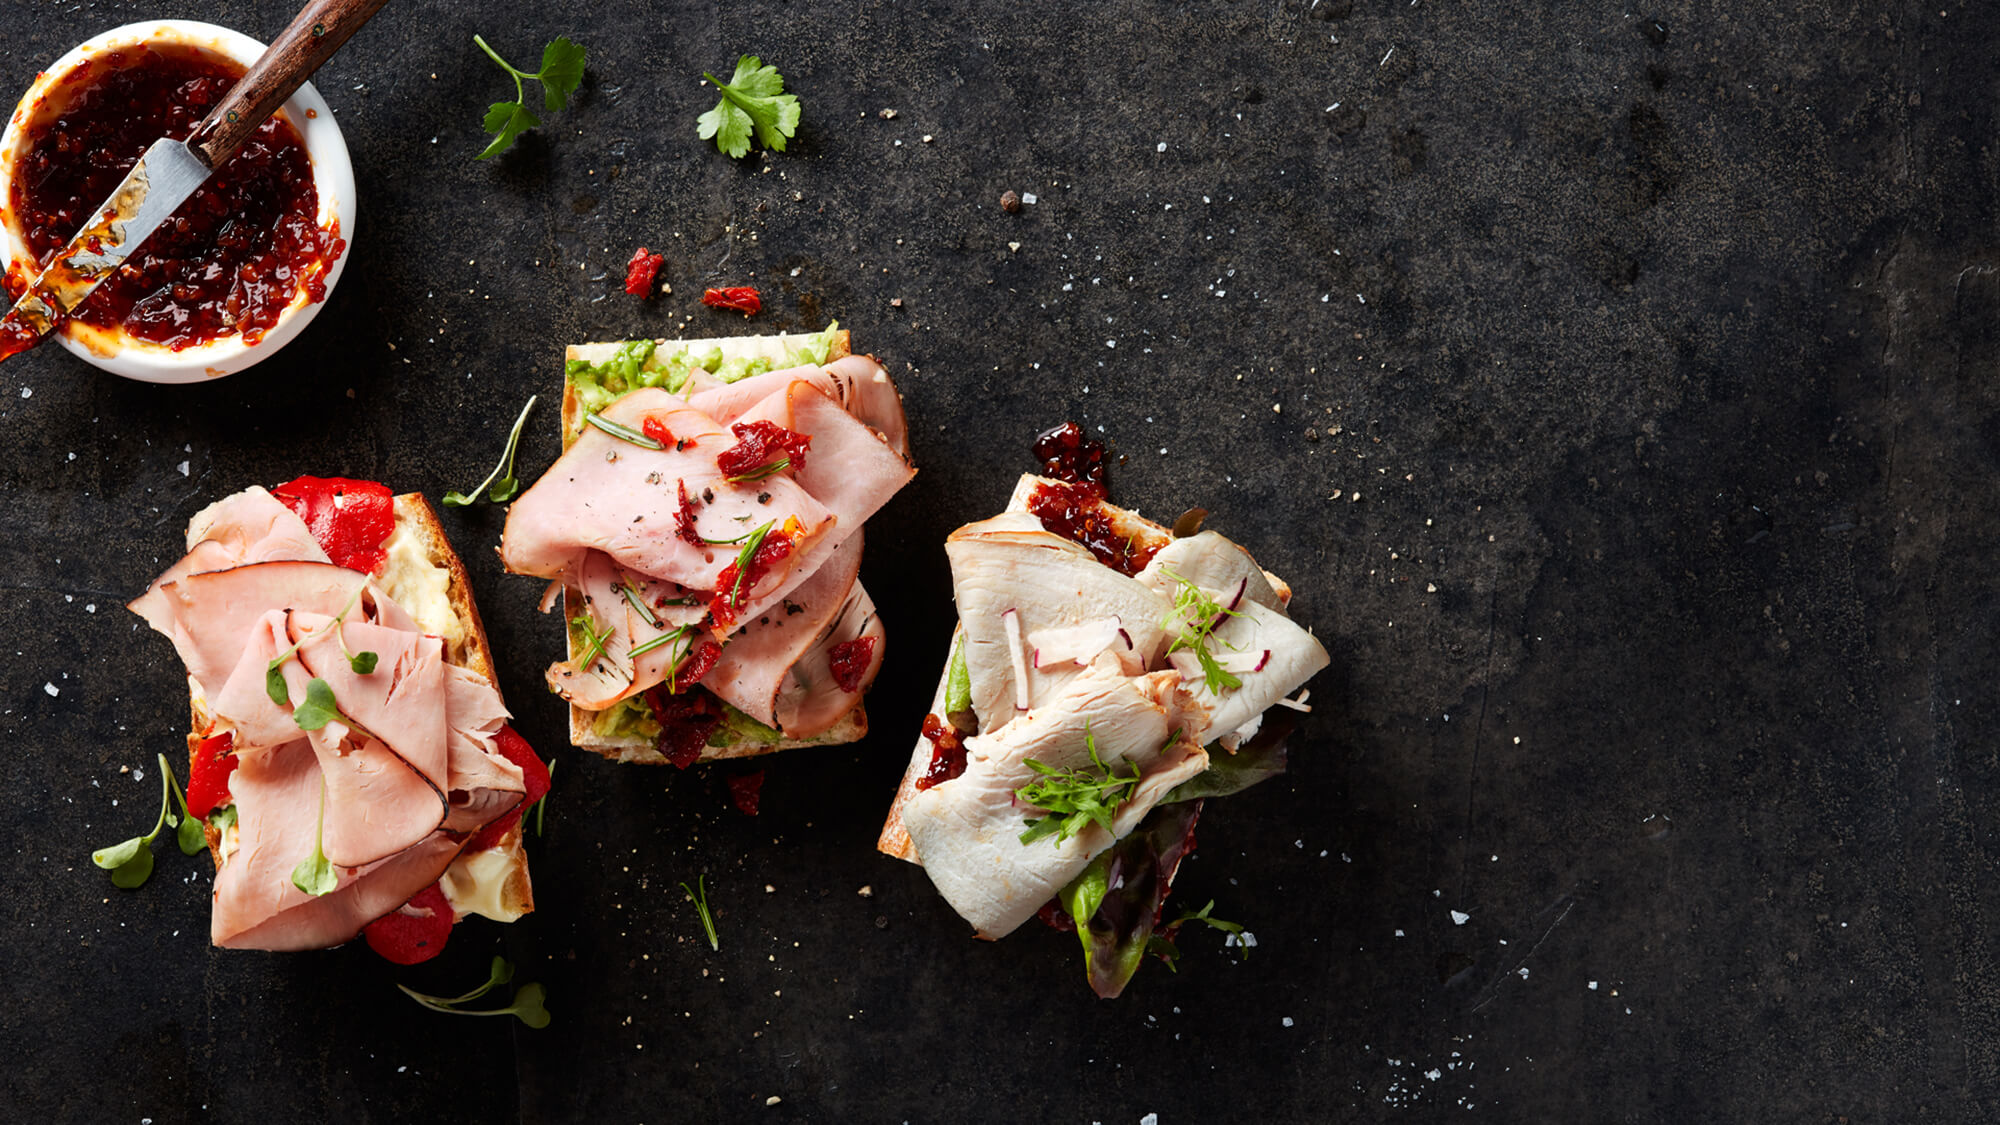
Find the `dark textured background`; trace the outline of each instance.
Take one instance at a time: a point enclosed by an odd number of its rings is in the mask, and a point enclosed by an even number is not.
[[[1980,1121],[2000,1112],[1995,551],[2000,534],[1999,14],[1994,8],[1805,0],[1621,4],[1326,0],[1158,5],[430,3],[400,0],[350,43],[318,83],[346,128],[362,191],[354,259],[310,332],[252,372],[192,390],[126,384],[50,348],[1,369],[1,732],[15,768],[1,814],[0,1100],[9,1118],[63,1121],[1141,1121]],[[178,750],[186,704],[171,651],[119,607],[173,557],[187,516],[226,492],[307,472],[371,477],[433,496],[483,476],[520,401],[555,389],[564,342],[747,327],[694,301],[705,282],[764,286],[763,332],[842,322],[901,379],[923,473],[871,527],[866,575],[893,633],[866,743],[770,759],[761,818],[728,809],[720,772],[612,767],[561,748],[559,708],[537,688],[559,630],[532,612],[537,584],[499,574],[495,508],[451,513],[525,734],[560,761],[535,869],[540,912],[510,929],[473,921],[432,966],[398,971],[360,948],[288,957],[209,950],[205,871],[164,845],[152,884],[121,894],[87,858],[152,815],[156,750]],[[974,942],[916,869],[875,855],[871,844],[943,657],[951,615],[942,536],[1000,507],[1035,430],[1069,416],[1102,429],[1118,450],[1117,497],[1166,517],[1194,503],[1297,587],[1297,610],[1334,652],[1285,779],[1211,806],[1176,898],[1248,923],[1258,944],[1245,964],[1195,933],[1179,976],[1149,964],[1119,1002],[1090,996],[1072,938],[1031,926],[995,946]],[[133,18],[200,14],[268,39],[291,15],[287,2],[14,4],[0,10],[0,72],[15,89],[75,41]],[[792,152],[732,163],[694,137],[701,69],[725,70],[741,50],[777,63],[806,107]],[[582,101],[498,162],[474,163],[481,111],[511,86],[469,43],[475,30],[520,62],[561,31],[590,48]],[[420,1012],[392,984],[460,991],[497,949],[550,989],[548,1031]],[[666,252],[673,295],[643,305],[619,292],[618,266],[640,242]],[[676,883],[707,874],[723,947],[711,954]],[[557,448],[549,413],[523,445],[530,474]],[[995,206],[1007,187],[1040,197],[1016,216]]]

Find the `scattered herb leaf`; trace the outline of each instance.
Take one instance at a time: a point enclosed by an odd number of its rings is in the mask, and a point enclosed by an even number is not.
[[[719,151],[733,158],[741,158],[749,153],[753,131],[757,141],[770,149],[782,152],[799,125],[801,111],[797,96],[784,93],[784,80],[775,67],[763,65],[757,56],[741,55],[731,79],[727,84],[704,71],[704,79],[721,90],[722,100],[698,119],[698,136],[714,140]]]
[[[525,421],[539,397],[531,395],[519,414],[510,432],[500,460],[488,477],[468,494],[450,491],[445,494],[442,502],[448,506],[466,506],[475,502],[483,491],[493,503],[504,503],[512,499],[520,491],[520,484],[514,475],[514,466],[519,439]]]
[[[162,773],[162,794],[160,811],[153,829],[148,833],[93,852],[92,861],[96,866],[110,871],[113,884],[121,889],[136,889],[149,879],[154,867],[151,844],[165,826],[183,826],[190,818],[175,815],[172,810],[174,797],[179,793],[178,784],[165,756],[161,754],[156,757]],[[177,836],[186,852],[186,834],[183,829]],[[185,798],[181,799],[181,807],[185,810]]]
[[[705,933],[714,951],[719,951],[719,941],[713,917],[707,899],[705,889],[705,876],[699,876],[696,887],[691,887],[683,881],[681,885],[695,905]]]
[[[584,68],[585,50],[565,37],[559,37],[545,46],[541,70],[532,73],[519,70],[502,59],[478,34],[473,41],[491,59],[510,74],[516,86],[516,101],[494,103],[489,108],[483,122],[484,131],[497,135],[477,159],[487,159],[507,150],[521,133],[540,124],[540,120],[526,107],[523,79],[533,79],[542,84],[545,108],[551,112],[565,109],[570,94],[580,85]]]
[[[1216,902],[1211,899],[1202,909],[1185,913],[1171,923],[1169,929],[1176,929],[1187,922],[1198,922],[1231,935],[1234,940],[1230,943],[1238,947],[1242,959],[1247,960],[1251,947],[1245,940],[1245,927],[1241,924],[1212,917],[1211,912]]]

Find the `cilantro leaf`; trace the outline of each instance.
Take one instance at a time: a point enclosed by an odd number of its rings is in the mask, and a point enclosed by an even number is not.
[[[477,159],[488,159],[507,149],[523,131],[540,125],[540,121],[526,106],[523,79],[532,79],[542,83],[545,109],[552,112],[564,109],[570,96],[580,84],[584,69],[585,50],[565,37],[559,37],[545,46],[541,70],[532,73],[523,71],[506,62],[480,36],[474,35],[474,42],[483,52],[512,77],[516,87],[515,101],[492,103],[483,120],[484,131],[496,135]]]
[[[785,152],[788,140],[794,136],[801,119],[801,108],[796,96],[784,93],[784,80],[774,66],[765,66],[757,56],[741,55],[731,80],[726,83],[704,71],[704,79],[719,89],[723,97],[714,108],[698,117],[698,135],[703,139],[713,139],[721,152],[735,159],[748,154],[753,133],[758,143],[771,150]]]
[[[474,503],[483,491],[494,503],[504,503],[512,499],[520,491],[520,484],[514,475],[514,464],[520,435],[527,416],[539,397],[532,394],[518,416],[511,430],[500,460],[488,477],[468,494],[450,491],[443,496],[443,503],[448,506],[466,506]]]

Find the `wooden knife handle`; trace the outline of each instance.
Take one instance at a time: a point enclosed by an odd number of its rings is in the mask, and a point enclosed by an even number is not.
[[[388,0],[312,0],[196,128],[185,143],[212,169],[224,163],[244,141],[373,15],[383,7]]]

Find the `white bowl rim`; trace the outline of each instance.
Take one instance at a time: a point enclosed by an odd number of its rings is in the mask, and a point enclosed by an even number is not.
[[[311,302],[301,290],[257,344],[249,345],[236,334],[176,351],[117,332],[119,347],[107,356],[64,331],[56,336],[65,349],[101,369],[127,378],[158,383],[204,382],[240,371],[270,356],[305,329],[326,301]],[[103,52],[161,40],[179,42],[216,51],[247,67],[255,62],[266,47],[252,37],[226,27],[194,20],[158,19],[124,24],[83,41],[41,71],[23,96],[0,136],[0,201],[10,192],[14,161],[24,140],[19,133],[29,115],[23,111],[85,59]],[[321,226],[335,220],[345,245],[323,276],[329,300],[353,246],[356,205],[352,162],[336,119],[325,101],[308,81],[281,108],[304,142],[314,176]],[[0,256],[33,270],[25,243],[18,234],[10,208],[0,207]]]

